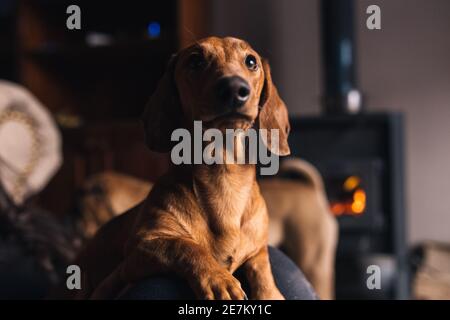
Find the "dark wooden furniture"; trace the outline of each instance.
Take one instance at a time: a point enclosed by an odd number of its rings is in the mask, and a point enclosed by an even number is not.
[[[179,47],[207,34],[209,5],[207,0],[178,0],[117,2],[113,1],[23,0],[9,0],[0,4],[0,34],[4,45],[0,47],[0,78],[12,80],[24,85],[51,111],[60,127],[63,139],[64,164],[45,190],[38,197],[38,204],[56,213],[65,214],[73,208],[76,192],[87,176],[106,170],[115,170],[153,181],[167,169],[169,157],[148,151],[143,142],[143,134],[139,119],[146,102],[164,71],[167,60]],[[81,30],[69,30],[66,26],[67,6],[77,4],[81,9]]]

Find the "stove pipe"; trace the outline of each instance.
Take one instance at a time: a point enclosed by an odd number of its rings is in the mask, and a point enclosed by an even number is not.
[[[354,0],[321,0],[321,21],[322,43],[323,81],[324,85],[323,102],[323,106],[325,114],[355,114],[361,112],[362,108],[362,98],[361,94],[356,87],[356,75],[355,77],[356,63],[354,33]]]

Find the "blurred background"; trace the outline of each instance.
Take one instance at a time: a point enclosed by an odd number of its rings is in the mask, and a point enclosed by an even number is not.
[[[308,160],[318,168],[324,179],[331,210],[338,220],[340,230],[336,261],[336,298],[405,298],[450,297],[450,285],[434,288],[436,273],[447,279],[450,272],[450,256],[446,244],[450,242],[450,150],[447,140],[450,136],[450,2],[446,0],[344,0],[334,1],[302,0],[182,0],[131,2],[24,0],[0,0],[0,78],[20,84],[31,92],[50,112],[62,137],[62,165],[54,171],[45,187],[30,198],[33,203],[64,220],[74,209],[87,178],[96,173],[113,170],[152,182],[168,168],[168,156],[150,152],[144,146],[139,117],[171,54],[197,39],[210,35],[238,37],[248,41],[256,51],[269,59],[274,80],[292,118],[291,146],[294,155]],[[365,267],[371,264],[381,265],[388,276],[381,293],[367,292]],[[81,9],[81,30],[68,30],[66,7],[77,3]],[[381,30],[369,30],[366,25],[368,6],[376,4],[381,10]],[[425,275],[419,289],[415,277],[418,268]],[[427,259],[433,259],[428,269],[422,267]],[[430,268],[438,270],[431,277],[427,272]]]

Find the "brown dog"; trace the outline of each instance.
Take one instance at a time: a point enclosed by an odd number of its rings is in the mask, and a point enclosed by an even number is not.
[[[290,158],[282,162],[278,174],[268,179],[262,179],[258,181],[261,193],[267,205],[269,216],[269,245],[282,248],[285,253],[298,265],[312,285],[320,299],[334,299],[334,261],[336,246],[338,238],[338,226],[336,220],[330,211],[322,179],[317,169],[307,162],[298,158]],[[100,227],[114,217],[119,215],[140,203],[145,199],[152,187],[152,183],[113,171],[107,171],[94,175],[86,180],[83,189],[83,196],[79,199],[80,218],[77,222],[79,231],[84,235],[85,239],[90,239]]]
[[[256,182],[256,170],[253,164],[223,164],[211,165],[178,165],[157,181],[147,198],[138,206],[115,218],[103,226],[81,254],[77,262],[82,271],[82,290],[77,291],[76,298],[113,298],[127,285],[157,273],[175,272],[187,280],[198,298],[207,299],[243,299],[245,295],[233,273],[237,268],[242,266],[249,281],[252,299],[280,299],[284,298],[276,287],[270,268],[267,246],[268,236],[268,216],[266,206]],[[246,130],[254,126],[259,128],[279,130],[279,155],[289,155],[287,140],[289,126],[286,108],[272,83],[268,64],[244,41],[233,38],[221,38],[212,37],[200,41],[190,47],[183,50],[171,59],[167,71],[161,80],[144,113],[144,123],[147,145],[153,150],[167,153],[171,148],[171,133],[177,128],[184,128],[193,131],[193,120],[202,120],[205,127],[223,130],[227,128]],[[267,141],[270,150],[272,141]]]

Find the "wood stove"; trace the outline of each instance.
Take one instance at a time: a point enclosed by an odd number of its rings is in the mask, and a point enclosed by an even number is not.
[[[323,176],[332,213],[337,217],[339,225],[339,241],[336,257],[336,299],[380,298],[387,299],[395,298],[403,299],[408,297],[408,275],[407,252],[405,237],[406,224],[404,202],[403,175],[403,119],[401,114],[387,113],[368,113],[356,115],[329,115],[317,117],[307,117],[291,120],[292,129],[289,142],[293,156],[304,158],[316,166]],[[371,265],[378,265],[381,270],[381,289],[369,290],[365,282],[369,276],[366,269]]]

